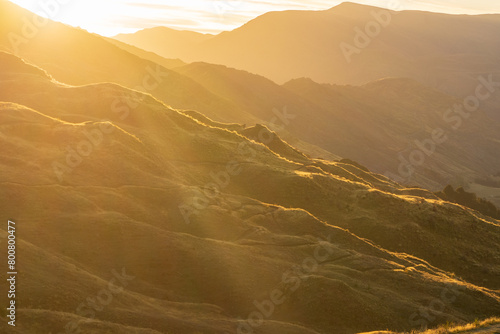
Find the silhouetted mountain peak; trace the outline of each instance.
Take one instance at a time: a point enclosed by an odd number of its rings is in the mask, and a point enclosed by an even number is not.
[[[147,28],[137,31],[136,34],[156,34],[179,35],[194,38],[208,38],[214,36],[211,34],[207,34],[199,33],[194,31],[186,30],[181,30],[168,27],[164,26],[157,26],[155,27]],[[124,37],[125,37],[131,34],[119,34],[112,38],[114,38],[119,40]]]
[[[346,1],[348,2],[343,2],[338,5],[331,8],[327,10],[328,12],[346,14],[346,13],[351,14],[354,16],[359,14],[365,12],[377,9],[382,9],[382,8],[374,6],[356,3],[354,2]]]
[[[298,78],[292,79],[287,82],[283,84],[283,86],[290,85],[302,85],[317,84],[315,81],[310,78],[306,77],[300,77],[302,78]]]

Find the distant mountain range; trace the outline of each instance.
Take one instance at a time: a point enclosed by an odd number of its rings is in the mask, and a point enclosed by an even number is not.
[[[346,84],[359,85],[387,77],[404,77],[411,78],[431,87],[462,98],[475,93],[479,76],[493,74],[500,83],[500,43],[498,39],[500,28],[500,15],[454,15],[414,11],[391,11],[369,6],[352,3],[343,3],[326,11],[288,11],[267,13],[234,30],[211,37],[201,35],[178,47],[178,43],[168,44],[173,40],[182,40],[185,32],[178,32],[175,38],[172,31],[161,28],[145,30],[131,35],[120,35],[115,38],[127,43],[133,44],[166,57],[179,58],[187,62],[202,61],[245,70],[267,77],[281,84],[292,79],[307,77],[319,83]],[[500,88],[496,94],[483,103],[492,118],[500,119],[500,114],[497,107],[500,102]]]

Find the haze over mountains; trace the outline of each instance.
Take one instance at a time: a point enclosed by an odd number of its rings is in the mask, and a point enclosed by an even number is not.
[[[471,322],[500,314],[500,222],[469,208],[438,199],[430,190],[405,186],[381,174],[388,170],[398,174],[398,155],[416,140],[425,141],[436,128],[459,124],[443,120],[443,112],[461,100],[408,78],[383,79],[357,87],[322,84],[303,78],[279,85],[264,77],[228,67],[204,63],[186,64],[51,21],[13,50],[12,32],[23,38],[23,24],[32,14],[6,1],[0,0],[0,183],[0,209],[2,221],[15,220],[19,227],[17,238],[19,265],[17,325],[14,329],[1,321],[0,331],[8,333],[178,333],[347,334],[379,330],[407,331],[452,322]],[[411,181],[436,187],[456,179],[461,182],[487,178],[493,192],[499,157],[500,127],[481,110],[477,110],[456,129],[412,175]],[[0,230],[0,257],[7,258],[4,224]],[[349,158],[375,168],[377,175]],[[0,304],[7,305],[6,294],[1,293]]]
[[[413,11],[393,11],[352,3],[343,3],[326,11],[288,11],[267,13],[230,32],[224,32],[211,38],[198,41],[184,47],[169,47],[161,41],[172,41],[172,32],[162,38],[161,29],[144,30],[135,34],[116,36],[119,40],[136,45],[168,58],[180,58],[186,62],[203,61],[245,70],[270,78],[280,84],[296,78],[306,77],[320,83],[345,84],[359,85],[387,77],[401,77],[412,78],[428,86],[459,97],[465,97],[474,94],[478,76],[500,73],[500,44],[497,39],[500,28],[500,15],[454,15]],[[497,107],[500,100],[499,92],[485,103],[490,116],[500,119]]]
[[[120,34],[114,37],[114,39],[123,41],[136,46],[142,49],[152,51],[166,58],[178,58],[174,54],[179,54],[180,50],[184,50],[189,49],[195,45],[203,42],[215,36],[210,34],[204,34],[188,31],[182,31],[164,27],[155,27],[152,28],[141,30],[133,34]]]

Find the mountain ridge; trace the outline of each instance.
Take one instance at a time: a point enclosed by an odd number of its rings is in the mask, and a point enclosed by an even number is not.
[[[477,78],[488,73],[498,73],[499,44],[493,31],[500,29],[500,14],[470,15],[458,15],[409,10],[397,11],[363,5],[340,5],[324,11],[296,11],[272,12],[271,17],[265,14],[230,32],[226,32],[171,54],[188,62],[201,61],[228,66],[264,76],[280,84],[295,78],[308,77],[322,83],[362,85],[384,77],[409,77],[445,93],[460,97],[468,97],[478,85]],[[496,109],[500,96],[498,92],[484,103],[491,118],[500,119]],[[374,30],[368,36],[365,29],[371,26]]]
[[[321,147],[342,157],[355,160],[375,171],[407,184],[417,185],[436,191],[451,183],[457,186],[474,186],[477,178],[491,178],[496,172],[495,154],[489,154],[495,150],[499,123],[491,120],[480,109],[472,118],[462,122],[454,135],[446,142],[435,146],[436,153],[426,156],[426,162],[423,166],[409,165],[411,174],[407,176],[404,161],[413,151],[419,149],[414,142],[427,143],[433,129],[449,129],[450,125],[444,118],[448,109],[461,101],[455,97],[423,85],[414,79],[406,78],[386,78],[361,86],[319,84],[307,78],[293,80],[280,87],[271,81],[248,72],[206,63],[191,63],[175,70],[210,88],[214,93],[238,104],[260,119],[271,119],[265,112],[281,105],[287,107],[286,112],[291,118],[287,124],[276,123],[273,129],[294,146],[294,141],[287,138],[288,133]],[[485,188],[475,192],[499,204],[499,197],[494,188]],[[481,141],[477,150],[466,143]],[[461,156],[459,151],[470,150],[471,155]],[[457,174],[464,176],[463,180],[455,179]],[[234,122],[241,122],[235,114]],[[476,138],[469,137],[476,132]],[[448,167],[451,161],[454,168]],[[480,155],[477,151],[485,150]],[[478,159],[469,158],[477,155]],[[485,163],[484,155],[489,162]]]

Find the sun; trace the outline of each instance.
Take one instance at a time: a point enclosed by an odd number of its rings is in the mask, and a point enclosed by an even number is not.
[[[13,0],[11,1],[41,16],[73,26],[83,28],[91,32],[109,36],[123,31],[123,28],[114,23],[113,18],[122,17],[133,17],[134,13],[132,9],[127,6],[123,6],[123,1],[119,0],[108,0],[104,1],[98,0],[88,0],[84,1],[70,0],[54,0],[50,1],[28,0]]]

